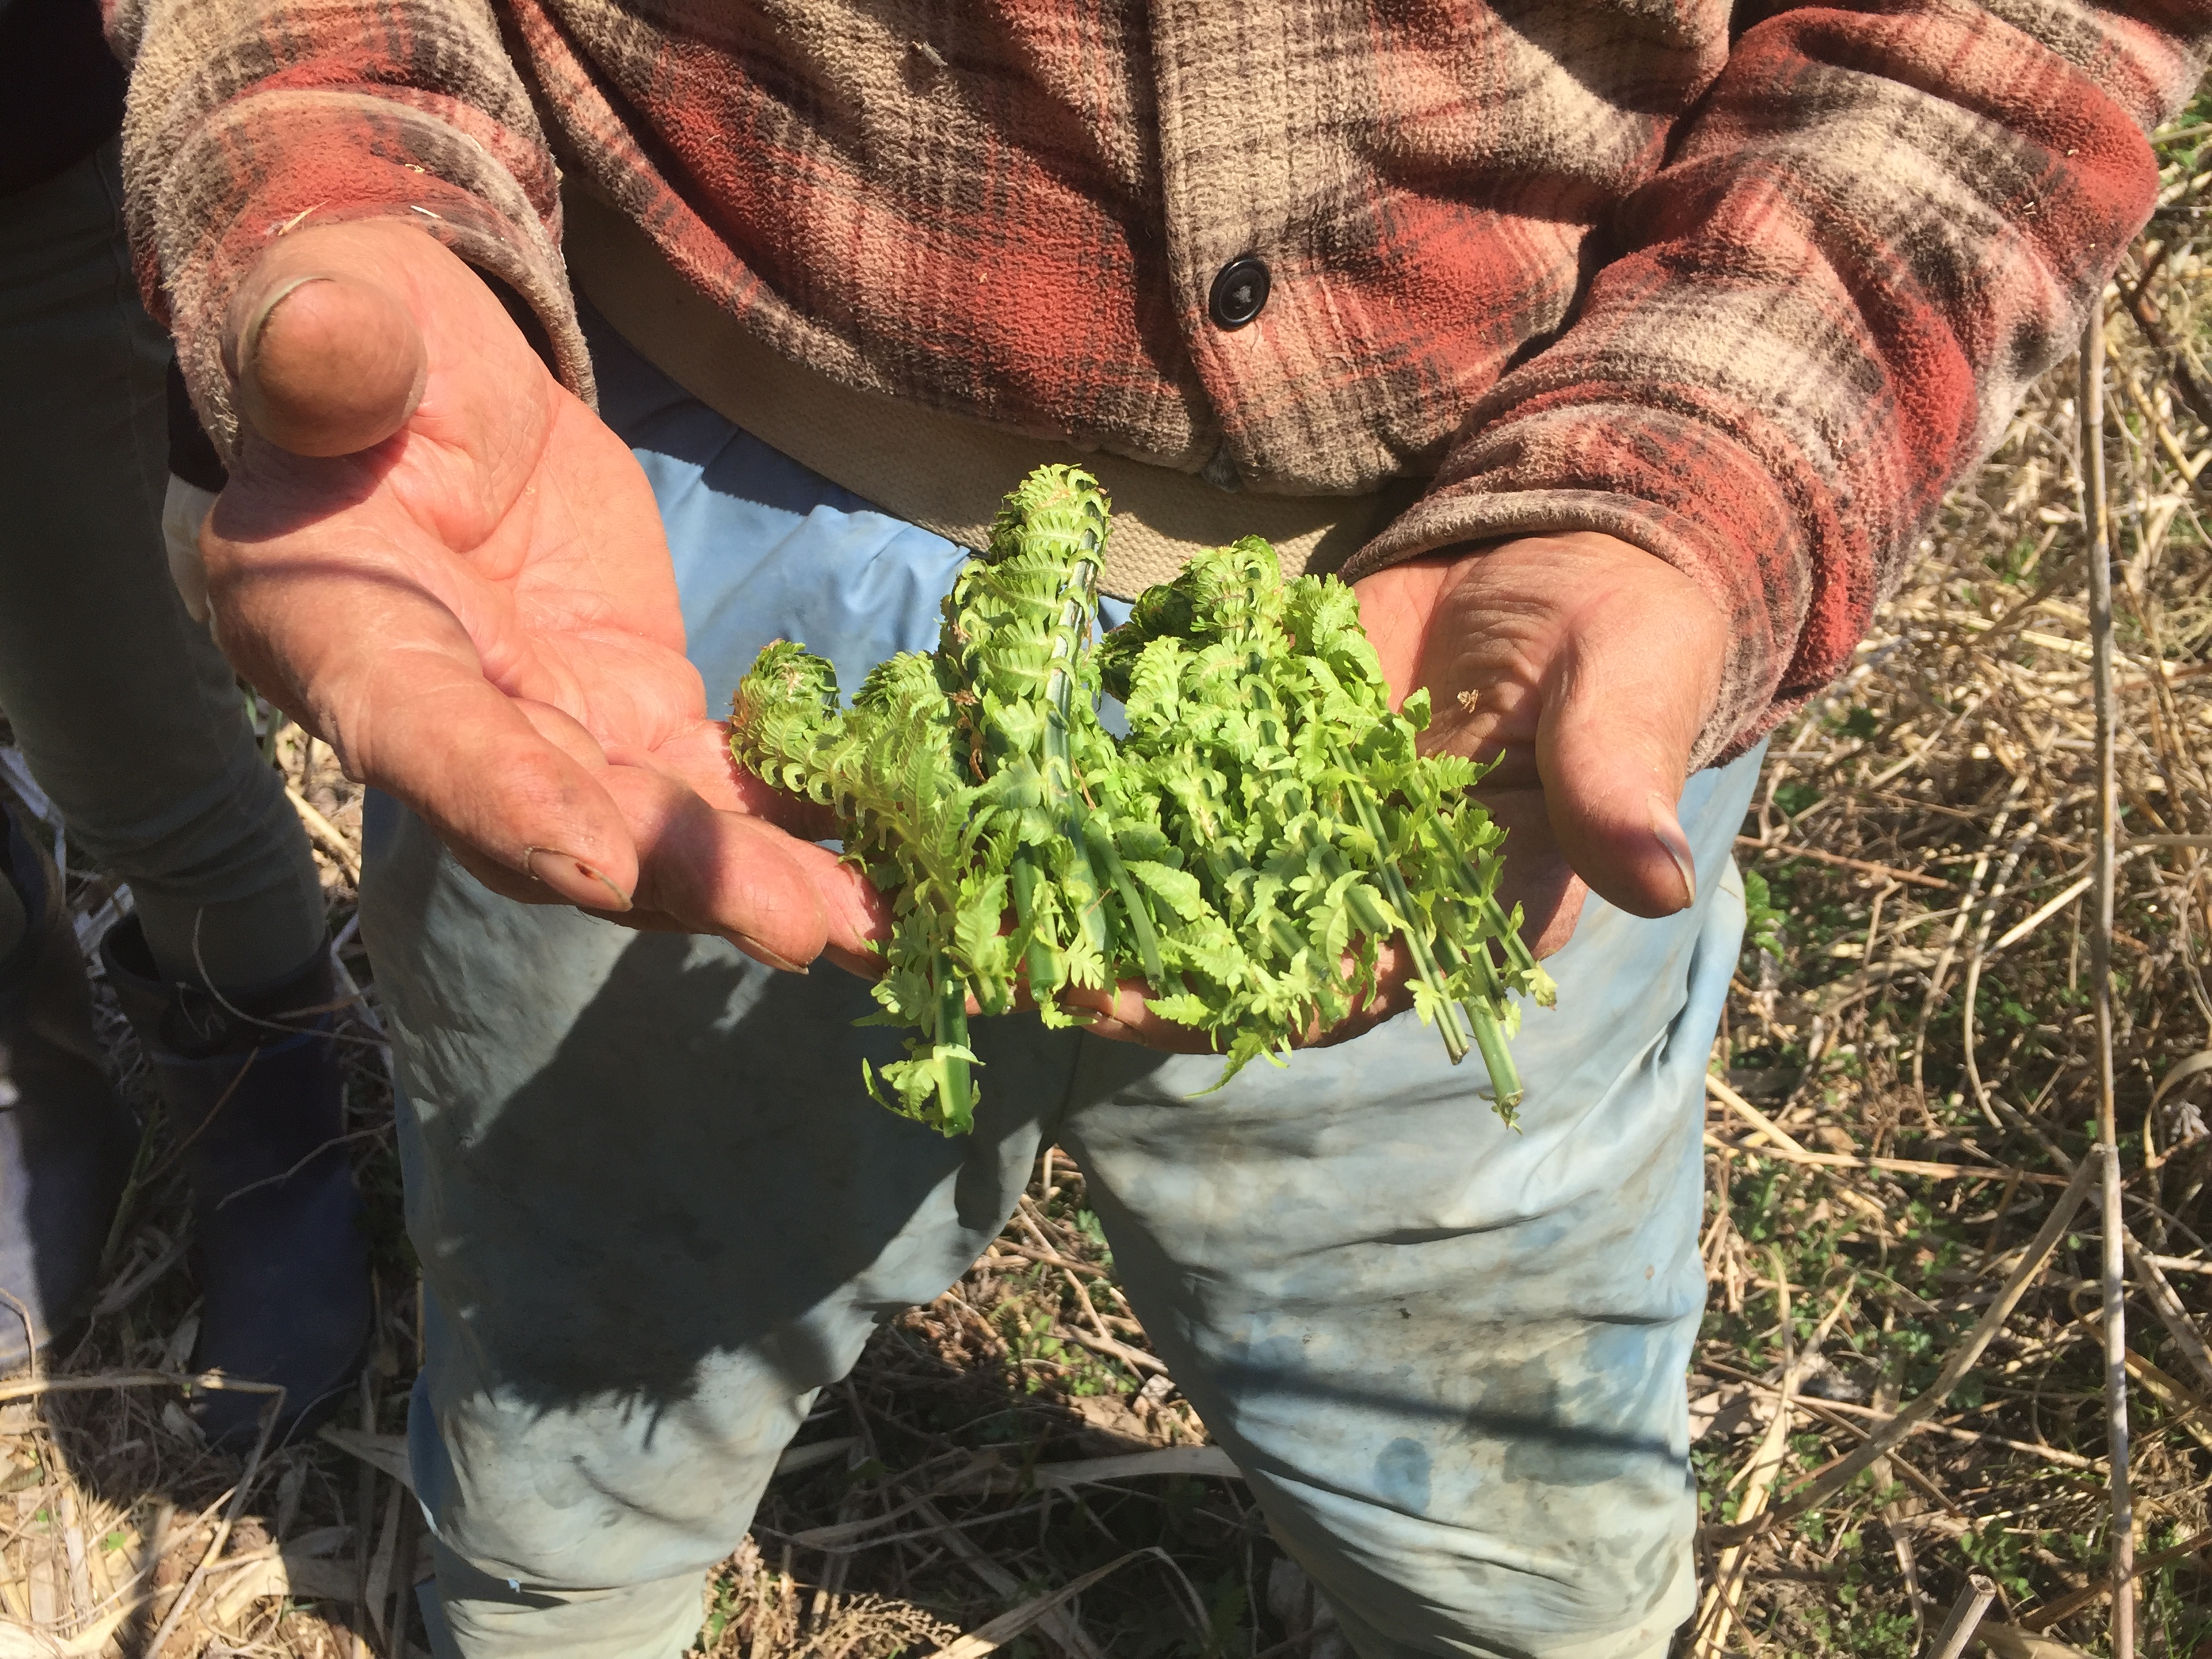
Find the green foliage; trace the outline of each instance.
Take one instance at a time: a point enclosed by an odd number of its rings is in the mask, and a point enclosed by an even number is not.
[[[906,1058],[868,1079],[878,1099],[950,1134],[970,1127],[975,1097],[966,1002],[991,1015],[1009,1011],[1024,986],[1048,1025],[1078,1024],[1067,992],[1141,980],[1154,1013],[1200,1029],[1226,1056],[1224,1080],[1255,1058],[1280,1056],[1308,1030],[1336,1024],[1375,994],[1380,950],[1400,939],[1414,962],[1413,1005],[1459,1060],[1473,1036],[1508,1120],[1521,1091],[1506,1047],[1524,995],[1548,1004],[1552,988],[1494,896],[1503,833],[1467,795],[1480,769],[1465,759],[1417,752],[1429,702],[1418,692],[1395,713],[1352,591],[1331,577],[1283,581],[1273,549],[1255,538],[1197,556],[1177,579],[1140,595],[1128,623],[1092,647],[1108,505],[1094,480],[1073,468],[1042,467],[1007,497],[984,557],[964,565],[946,602],[938,650],[882,663],[844,712],[830,665],[787,641],[768,647],[738,689],[732,724],[732,754],[763,779],[836,811],[848,854],[893,900],[894,921],[875,1019],[912,1030]],[[1102,690],[1126,703],[1129,735],[1116,742],[1097,719]]]
[[[1758,872],[1747,870],[1741,872],[1747,912],[1743,948],[1781,959],[1786,949],[1786,914],[1772,902],[1768,884]]]
[[[2033,1534],[2024,1536],[1999,1520],[1990,1520],[1965,1533],[1959,1540],[1960,1551],[1972,1565],[1994,1581],[2012,1601],[2022,1603],[2032,1599],[2037,1589],[2028,1569],[2028,1547],[2036,1540]]]
[[[1790,780],[1779,784],[1773,791],[1772,798],[1775,806],[1787,816],[1794,817],[1807,811],[1822,797],[1818,785],[1802,780]]]

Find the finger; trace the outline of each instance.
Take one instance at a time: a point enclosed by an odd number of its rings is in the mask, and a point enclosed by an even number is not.
[[[604,751],[618,796],[645,803],[648,816],[634,823],[634,833],[650,836],[649,823],[662,822],[674,810],[691,811],[684,793],[703,801],[715,817],[744,818],[783,832],[793,842],[786,850],[812,882],[825,906],[826,955],[841,967],[870,981],[882,976],[885,963],[876,946],[890,937],[890,910],[872,881],[836,854],[812,842],[838,838],[839,824],[830,810],[789,796],[742,772],[729,756],[726,730],[719,723],[699,721],[693,729],[650,751],[610,744]],[[670,850],[709,859],[733,856],[754,842],[715,847],[672,842]],[[553,709],[548,729],[565,720],[585,742],[592,742],[587,732]],[[694,881],[681,884],[694,897],[712,887]],[[660,780],[659,784],[623,775],[632,769]],[[701,914],[708,931],[719,931],[709,911]]]
[[[319,458],[350,454],[380,443],[403,427],[422,398],[428,362],[421,332],[402,301],[381,286],[358,277],[277,267],[260,271],[236,295],[225,322],[224,356],[237,380],[239,413],[263,437],[293,453]]]
[[[597,738],[580,722],[564,710],[532,699],[518,697],[512,699],[515,708],[543,738],[589,771],[602,769],[610,764],[610,757]]]
[[[490,891],[518,902],[544,905],[564,905],[585,910],[641,931],[686,931],[672,918],[640,908],[590,866],[572,872],[552,849],[527,848],[520,868],[492,858],[481,850],[458,840],[441,836],[456,862]],[[532,872],[543,869],[562,884],[557,886]]]
[[[1217,1052],[1215,1042],[1201,1030],[1163,1018],[1151,1012],[1146,1004],[1150,989],[1142,981],[1124,981],[1104,989],[1071,986],[1062,992],[1060,1000],[1067,1007],[1088,1011],[1093,1017],[1084,1028],[1092,1035],[1167,1052],[1194,1054]]]
[[[1643,917],[1671,915],[1694,903],[1698,889],[1694,859],[1675,810],[1717,678],[1718,643],[1691,627],[1671,632],[1664,628],[1584,635],[1553,688],[1537,731],[1536,754],[1553,836],[1571,866],[1591,890],[1623,910]]]
[[[699,931],[694,925],[665,913],[635,905],[626,910],[616,910],[606,905],[573,904],[542,883],[484,858],[479,852],[464,846],[451,846],[448,849],[460,866],[492,892],[521,903],[566,906],[636,932],[692,933]]]
[[[1475,791],[1476,799],[1505,832],[1497,899],[1509,915],[1517,905],[1522,915],[1521,934],[1540,959],[1562,948],[1571,934],[1589,890],[1575,872],[1553,834],[1545,793],[1540,785],[1498,789],[1486,781]]]
[[[681,779],[711,805],[763,819],[807,841],[837,839],[842,833],[835,813],[830,810],[773,787],[738,764],[730,750],[728,728],[724,722],[701,720],[651,750],[649,763]]]
[[[642,768],[614,767],[604,777],[635,838],[641,859],[639,897],[647,906],[683,918],[697,931],[716,933],[769,965],[799,972],[827,950],[842,964],[865,972],[872,940],[889,936],[889,914],[866,878],[825,850],[743,814],[714,810],[676,777]]]
[[[638,878],[636,850],[617,806],[588,767],[542,735],[522,709],[447,652],[421,647],[381,653],[365,681],[340,707],[361,712],[324,723],[325,735],[350,773],[388,790],[424,818],[450,847],[464,848],[571,903],[618,913],[631,908]],[[513,896],[545,896],[502,884]]]
[[[634,768],[659,775],[700,795],[709,806],[745,813],[807,840],[834,837],[837,833],[835,816],[827,810],[781,793],[752,779],[753,791],[734,792],[714,767],[701,767],[696,751],[704,746],[692,738],[703,734],[707,744],[720,745],[723,763],[731,764],[720,725],[699,721],[699,732],[649,751],[621,745],[604,746],[582,724],[560,708],[529,699],[517,698],[515,706],[544,737],[587,770],[597,774],[611,768]],[[844,927],[831,927],[826,949],[838,955],[840,964],[872,978],[881,971],[881,960],[854,954],[847,935],[855,928],[866,930],[874,927],[872,913]],[[694,780],[703,773],[710,788],[720,783],[721,799],[699,788]],[[629,925],[652,928],[655,922],[624,917]],[[747,810],[757,799],[773,810],[756,812]],[[846,886],[854,873],[847,871],[837,884]]]
[[[210,617],[206,569],[198,538],[216,499],[216,493],[199,488],[172,474],[167,481],[161,520],[167,567],[172,581],[194,623],[207,626]]]

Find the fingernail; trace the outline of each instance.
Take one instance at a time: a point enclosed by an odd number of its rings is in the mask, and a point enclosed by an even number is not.
[[[1682,896],[1677,909],[1686,909],[1695,903],[1697,891],[1694,859],[1669,801],[1655,791],[1647,797],[1652,832],[1674,864],[1682,884]]]
[[[632,897],[604,872],[584,860],[545,848],[526,848],[522,866],[529,875],[572,902],[586,908],[625,913],[633,908]]]
[[[726,935],[738,948],[765,964],[781,971],[803,976],[810,975],[809,966],[791,960],[770,950],[744,933],[733,931]]]
[[[260,339],[276,308],[283,301],[305,286],[336,279],[322,275],[307,275],[296,277],[279,286],[261,301],[248,319],[240,345],[240,369],[242,373],[254,361]]]

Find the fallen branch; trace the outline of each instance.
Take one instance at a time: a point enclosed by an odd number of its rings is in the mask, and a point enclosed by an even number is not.
[[[58,1393],[99,1391],[110,1389],[169,1386],[181,1388],[188,1393],[194,1388],[282,1395],[284,1391],[281,1385],[228,1377],[222,1372],[185,1373],[155,1370],[133,1370],[57,1377],[35,1377],[0,1384],[0,1402]]]
[[[1812,1167],[1858,1169],[1871,1171],[1915,1175],[1939,1179],[1976,1178],[2006,1180],[2062,1187],[2068,1184],[2064,1177],[2039,1174],[1999,1164],[1965,1165],[1855,1154],[1815,1152],[1802,1145],[1723,1081],[1708,1073],[1705,1079],[1710,1095],[1743,1118],[1771,1145],[1765,1148],[1726,1142],[1708,1131],[1705,1141],[1714,1149],[1767,1156]]]
[[[1104,1356],[1116,1359],[1139,1371],[1160,1375],[1168,1375],[1168,1366],[1152,1354],[1110,1338],[1086,1332],[1078,1326],[1060,1322],[1054,1325],[1054,1334],[1061,1339],[1069,1340]]]
[[[2120,1236],[2125,1254],[2148,1299],[2181,1351],[2208,1386],[2212,1386],[2212,1351],[2160,1268],[2157,1259],[2142,1250],[2130,1232],[2123,1227]]]
[[[1060,1270],[1110,1280],[1113,1275],[1103,1267],[1066,1257],[1056,1253],[1001,1237],[994,1240],[991,1248],[981,1259],[991,1263],[998,1251],[1006,1251],[1018,1258],[1053,1267]],[[1000,1260],[1003,1265],[1012,1267],[1016,1264]]]
[[[1039,1462],[1024,1472],[1017,1468],[977,1469],[974,1477],[957,1477],[945,1490],[1061,1491],[1127,1480],[1173,1476],[1243,1480],[1245,1477],[1220,1447],[1178,1445],[1095,1458]]]
[[[1994,1446],[2034,1456],[2063,1468],[2091,1472],[2100,1467],[2094,1460],[2056,1448],[1944,1423],[1927,1422],[1917,1431],[1942,1437],[1961,1443]],[[1822,1399],[1816,1403],[1822,1411],[1886,1425],[1895,1420],[1896,1413],[1849,1401]],[[1698,1361],[1698,1369],[1723,1376],[1765,1394],[1777,1395],[1780,1392],[1773,1384],[1708,1358]],[[1799,1396],[1798,1404],[1809,1409],[1813,1402],[1810,1396]]]
[[[362,874],[362,858],[347,836],[317,809],[293,785],[287,783],[284,787],[287,798],[306,829],[333,857],[357,884]]]
[[[2028,1172],[2016,1172],[2004,1166],[1952,1164],[1863,1155],[1817,1152],[1797,1146],[1759,1146],[1729,1141],[1708,1131],[1704,1143],[1711,1149],[1763,1157],[1808,1167],[1861,1170],[1869,1171],[1912,1175],[1934,1179],[1974,1179],[2013,1180],[2063,1187],[2065,1182],[2060,1177]]]
[[[1955,884],[1927,875],[1869,860],[1856,859],[1814,848],[1786,843],[1766,843],[1751,837],[1738,836],[1735,845],[1784,858],[1801,858],[1944,891],[1956,891]]]
[[[2144,289],[2118,275],[2114,280],[2131,318],[2145,340],[2160,359],[2177,392],[2202,424],[2212,430],[2212,392],[2203,386],[2167,338],[2165,329]],[[2093,325],[2098,337],[2097,356],[2102,368],[2102,321],[2100,314]]]

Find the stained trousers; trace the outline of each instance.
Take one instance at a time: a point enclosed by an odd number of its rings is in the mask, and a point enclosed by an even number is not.
[[[428,1354],[409,1418],[413,1472],[440,1545],[441,1659],[670,1659],[698,1630],[702,1573],[738,1544],[780,1451],[878,1327],[951,1285],[1006,1220],[1041,1147],[1058,1142],[1079,1158],[1127,1296],[1177,1382],[1243,1474],[1274,1534],[1328,1596],[1363,1658],[1657,1659],[1693,1601],[1685,1373],[1699,1316],[1702,1078],[1743,928],[1741,891],[1729,856],[1759,766],[1756,754],[1691,780],[1681,812],[1698,864],[1696,905],[1654,922],[1593,902],[1553,969],[1559,1008],[1528,1011],[1515,1050],[1528,1090],[1516,1130],[1494,1115],[1480,1066],[1451,1066],[1436,1035],[1407,1014],[1347,1043],[1249,1067],[1220,1090],[1217,1059],[1159,1054],[1013,1016],[974,1023],[981,1097],[975,1133],[950,1141],[870,1102],[860,1072],[897,1055],[898,1033],[853,1024],[872,1007],[863,984],[823,964],[805,978],[769,971],[715,939],[635,934],[571,910],[511,904],[472,882],[404,811],[380,800],[370,815],[362,913],[404,1087],[400,1121],[410,1228],[423,1265]],[[761,644],[791,637],[832,658],[847,687],[890,650],[927,647],[960,551],[827,483],[720,419],[601,330],[593,340],[605,416],[646,465],[672,544],[692,656],[721,707]]]

